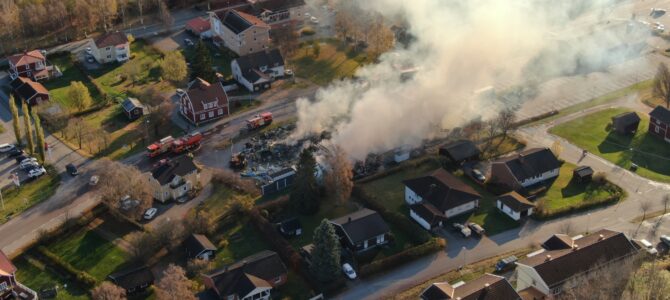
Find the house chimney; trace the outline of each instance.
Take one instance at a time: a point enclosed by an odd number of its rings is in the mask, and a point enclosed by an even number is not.
[[[573,250],[578,250],[579,248],[578,244],[574,244],[573,246]]]
[[[550,261],[551,259],[551,255],[547,254],[546,257],[545,261]]]
[[[524,155],[523,153],[519,153],[518,158],[521,163],[524,163]]]

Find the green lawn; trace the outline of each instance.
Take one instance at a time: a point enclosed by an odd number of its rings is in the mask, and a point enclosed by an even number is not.
[[[35,181],[23,183],[20,188],[17,188],[13,185],[7,189],[3,189],[2,194],[4,202],[4,209],[0,205],[0,224],[7,222],[12,216],[17,215],[36,204],[37,204],[47,199],[53,195],[60,184],[60,178],[53,168],[48,168],[48,174],[39,178]]]
[[[333,219],[353,212],[358,210],[355,204],[351,201],[342,205],[336,205],[323,201],[321,205],[319,212],[313,215],[305,215],[294,213],[298,218],[302,226],[302,235],[295,237],[288,238],[289,243],[297,249],[308,244],[312,243],[312,238],[315,230],[323,219]]]
[[[667,155],[670,151],[670,144],[647,133],[649,121],[648,114],[638,113],[641,119],[637,133],[633,136],[622,136],[608,130],[613,116],[630,110],[619,108],[611,108],[550,128],[550,132],[566,139],[580,147],[586,149],[590,152],[602,157],[623,168],[629,168],[633,162],[639,166],[637,173],[650,179],[663,182],[670,182],[670,159]]]
[[[319,85],[326,85],[337,79],[354,75],[357,68],[366,63],[370,62],[370,57],[365,53],[353,53],[347,50],[343,44],[334,40],[328,40],[330,41],[320,42],[320,52],[318,57],[313,56],[312,44],[304,44],[296,51],[296,55],[289,60],[290,64],[295,67],[295,72],[296,76],[307,79]]]
[[[219,248],[216,254],[215,263],[217,267],[233,263],[243,258],[254,254],[261,251],[271,249],[270,245],[266,242],[252,223],[245,217],[233,216],[233,220],[229,221],[221,220],[220,224],[225,222],[214,236],[212,240]],[[228,246],[224,248],[219,247],[219,242],[225,238],[228,242]]]
[[[48,268],[42,263],[30,257],[24,255],[13,261],[18,270],[16,274],[18,281],[28,287],[39,293],[41,289],[56,287],[58,292],[55,299],[64,300],[79,300],[88,299],[88,294],[77,286],[75,282],[67,280]]]
[[[49,90],[51,98],[61,105],[64,109],[71,109],[74,108],[67,95],[71,82],[76,81],[81,81],[87,86],[93,99],[94,103],[100,100],[100,96],[97,92],[94,86],[86,77],[79,68],[75,67],[74,64],[69,55],[60,55],[62,56],[52,57],[49,58],[50,62],[58,67],[64,75],[58,78],[46,81],[42,84]]]
[[[67,262],[79,269],[87,272],[98,280],[103,280],[110,274],[114,272],[127,261],[128,254],[113,244],[92,231],[83,230],[63,240],[60,240],[47,248],[58,255]]]
[[[216,72],[223,74],[225,78],[232,76],[231,65],[230,67],[231,61],[235,58],[234,53],[220,49],[215,48],[211,43],[205,43],[209,49],[212,59],[212,64]],[[194,57],[195,53],[195,46],[186,47],[181,49],[182,53],[188,62],[193,62]]]

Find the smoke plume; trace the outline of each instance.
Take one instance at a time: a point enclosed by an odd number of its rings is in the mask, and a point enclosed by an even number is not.
[[[476,117],[490,118],[508,104],[478,95],[474,92],[501,82],[524,83],[541,81],[549,77],[596,70],[640,53],[634,46],[642,39],[637,33],[632,39],[627,19],[619,22],[622,26],[605,23],[615,1],[602,1],[494,0],[457,1],[453,0],[375,0],[371,1],[356,1],[360,9],[380,14],[388,21],[406,25],[408,31],[416,38],[408,47],[399,47],[381,56],[378,62],[359,69],[356,74],[361,80],[338,81],[318,91],[314,100],[302,99],[297,100],[298,122],[293,138],[299,138],[326,130],[332,131],[332,142],[339,145],[353,158],[361,158],[371,152],[379,152],[407,145],[419,145],[421,141],[432,136],[439,129],[459,126]],[[595,18],[591,23],[604,24],[604,28],[572,26],[572,20]],[[401,71],[409,67],[418,71],[408,78]]]

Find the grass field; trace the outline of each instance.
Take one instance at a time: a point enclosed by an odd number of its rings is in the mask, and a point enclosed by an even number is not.
[[[79,288],[75,283],[64,278],[48,268],[42,263],[30,257],[24,255],[13,261],[14,265],[18,268],[16,275],[18,281],[28,287],[39,293],[41,289],[57,287],[57,297],[54,299],[63,300],[80,300],[89,299],[87,292]]]
[[[17,215],[36,204],[37,204],[47,199],[53,195],[60,184],[60,178],[53,168],[49,168],[47,175],[41,177],[34,181],[23,183],[19,189],[12,185],[9,189],[3,189],[2,194],[4,202],[4,208],[0,205],[0,224],[7,222],[12,216]]]
[[[231,66],[230,64],[233,59],[235,54],[224,50],[215,48],[213,44],[206,42],[206,44],[210,52],[212,59],[212,64],[216,72],[223,74],[225,78],[232,76]],[[195,54],[195,46],[191,46],[183,48],[181,51],[185,58],[187,62],[193,62]]]
[[[60,256],[64,260],[80,270],[87,272],[98,280],[103,280],[110,274],[114,272],[127,261],[128,254],[93,231],[81,230],[81,231],[65,239],[61,240],[49,246],[49,250]]]
[[[608,130],[613,116],[630,110],[619,108],[604,110],[551,128],[550,132],[566,139],[572,143],[610,161],[623,168],[629,168],[633,162],[639,166],[636,173],[650,179],[663,182],[670,182],[670,159],[667,155],[670,151],[670,144],[663,141],[647,133],[649,121],[647,114],[639,113],[641,120],[637,133],[633,136],[622,136]]]
[[[97,92],[93,84],[89,81],[81,70],[75,66],[69,55],[64,55],[51,58],[50,56],[49,60],[60,69],[64,76],[54,79],[45,81],[43,84],[49,90],[52,101],[59,103],[64,109],[74,109],[74,108],[67,95],[71,82],[76,81],[81,81],[87,86],[89,91],[91,94],[94,103],[100,100],[100,96]]]
[[[366,63],[370,62],[370,57],[364,53],[353,53],[347,50],[343,44],[337,41],[328,41],[324,42],[320,42],[320,52],[318,57],[313,56],[312,44],[304,44],[289,61],[291,65],[295,67],[295,72],[296,76],[307,79],[319,85],[326,85],[335,80],[354,75],[357,68]]]
[[[258,231],[250,221],[244,217],[235,216],[233,222],[225,221],[220,222],[227,222],[227,224],[223,224],[219,230],[214,236],[212,240],[219,249],[216,254],[215,263],[217,267],[233,263],[241,259],[261,251],[271,249],[270,245],[265,241]],[[226,239],[229,243],[225,248],[221,248],[218,244],[222,239]]]

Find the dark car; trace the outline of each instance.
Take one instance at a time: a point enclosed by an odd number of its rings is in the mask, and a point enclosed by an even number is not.
[[[21,154],[15,158],[17,163],[19,163],[28,158],[30,157],[24,154]]]
[[[66,170],[71,176],[75,176],[79,174],[77,169],[73,164],[70,164],[66,165]]]
[[[26,153],[22,150],[17,148],[13,148],[15,149],[9,151],[8,154],[9,157],[14,157],[25,154]]]

